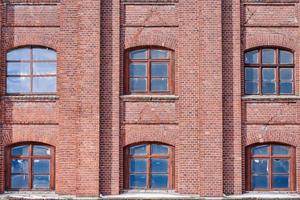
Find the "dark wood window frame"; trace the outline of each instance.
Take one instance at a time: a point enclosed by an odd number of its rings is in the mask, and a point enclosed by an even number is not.
[[[247,95],[294,95],[295,93],[295,82],[296,84],[295,75],[295,71],[296,73],[295,66],[295,58],[294,51],[293,51],[289,49],[280,47],[272,46],[263,46],[263,47],[248,49],[250,50],[245,51],[244,55],[249,52],[257,50],[258,52],[258,63],[256,64],[246,64],[245,59],[244,57],[244,94]],[[275,69],[275,80],[276,86],[275,91],[276,89],[276,94],[263,94],[262,89],[262,85],[263,81],[262,78],[262,74],[263,68],[271,68]],[[292,68],[293,70],[293,90],[291,94],[280,94],[280,78],[279,76],[281,67],[282,68]],[[246,80],[245,76],[246,72],[246,68],[258,68],[258,94],[247,94],[246,91]],[[274,49],[275,51],[275,64],[263,64],[262,61],[262,50],[265,49]],[[287,51],[293,54],[293,64],[280,64],[279,61],[279,52],[280,50]]]
[[[295,167],[296,163],[295,162],[295,148],[291,146],[285,144],[275,143],[265,143],[263,144],[258,144],[247,147],[246,152],[246,178],[245,176],[246,184],[246,190],[249,191],[295,191],[295,182],[296,178]],[[273,188],[272,185],[272,159],[285,159],[290,161],[289,168],[289,188]],[[268,189],[254,189],[253,190],[251,181],[252,173],[252,160],[255,159],[264,159],[268,160],[269,165],[268,166]],[[289,155],[272,155],[272,146],[279,146],[277,145],[288,147],[289,151]],[[252,156],[252,148],[259,147],[257,146],[262,146],[264,145],[268,146],[268,150],[269,154],[267,155],[256,155]]]
[[[125,160],[124,170],[125,172],[125,179],[124,181],[125,189],[130,190],[140,190],[140,188],[133,189],[129,187],[129,178],[131,173],[130,172],[130,159],[133,158],[146,159],[147,165],[147,177],[146,190],[170,190],[174,189],[174,147],[165,144],[159,143],[138,143],[140,144],[136,144],[129,146],[127,146],[125,150],[125,156],[124,154]],[[160,159],[160,158],[164,159],[168,159],[168,186],[167,188],[159,189],[151,189],[151,160],[152,158],[156,158]],[[157,155],[155,154],[151,154],[151,145],[153,144],[160,145],[168,147],[168,154],[161,154]],[[130,155],[130,147],[138,146],[140,145],[146,145],[146,150],[147,154],[145,155]]]
[[[6,149],[6,190],[11,191],[51,191],[55,190],[55,152],[54,147],[41,143],[20,143],[10,146]],[[48,189],[34,189],[33,186],[33,160],[36,160],[34,159],[49,160],[50,160],[50,188]],[[11,187],[11,161],[14,159],[19,159],[28,160],[28,183],[29,187],[25,189],[25,188],[18,189],[12,188]],[[16,147],[21,146],[26,146],[24,145],[29,146],[28,152],[29,152],[27,156],[12,156],[11,154],[11,150]],[[48,147],[50,150],[50,155],[33,155],[33,146],[41,146]]]
[[[43,74],[41,75],[33,74],[33,64],[36,63],[56,63],[56,69],[57,67],[57,59],[55,60],[33,60],[33,49],[36,48],[47,49],[56,52],[55,50],[47,47],[41,46],[24,46],[18,48],[12,49],[7,52],[8,53],[15,50],[26,48],[30,49],[30,60],[7,60],[7,57],[6,60],[6,80],[5,78],[6,84],[6,95],[54,95],[57,93],[55,92],[42,92],[44,93],[37,92],[33,92],[33,78],[40,77],[57,77],[57,72],[54,74]],[[26,77],[30,78],[30,92],[16,93],[8,93],[7,90],[7,78],[9,77]],[[7,70],[7,63],[29,63],[30,65],[30,74],[28,75],[8,75]],[[56,83],[57,85],[57,80]]]
[[[173,94],[174,92],[174,62],[175,64],[174,57],[174,51],[166,48],[155,46],[147,46],[145,47],[139,47],[133,48],[126,50],[125,55],[124,85],[125,93],[128,94],[148,94],[146,95],[153,94]],[[147,88],[145,92],[140,92],[136,91],[134,92],[130,91],[130,80],[129,67],[131,63],[147,63],[147,74],[145,78],[147,78]],[[161,63],[168,63],[168,91],[151,91],[151,63],[156,63],[154,62]],[[169,59],[151,59],[151,50],[161,50],[168,51],[169,55]],[[141,50],[143,49],[147,50],[147,59],[130,59],[129,55],[132,51]]]

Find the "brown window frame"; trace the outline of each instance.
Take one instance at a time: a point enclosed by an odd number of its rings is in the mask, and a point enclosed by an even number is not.
[[[296,83],[295,76],[295,56],[294,51],[293,51],[289,49],[280,47],[272,46],[261,46],[263,47],[248,49],[250,50],[245,51],[244,56],[248,53],[249,52],[253,51],[258,50],[258,63],[256,64],[246,64],[245,59],[245,56],[244,58],[244,94],[247,95],[278,95],[276,96],[283,95],[295,95],[295,81]],[[293,80],[292,85],[293,83],[293,89],[292,93],[288,94],[280,94],[280,78],[279,76],[281,67],[282,68],[292,68],[293,70]],[[262,75],[263,68],[271,68],[275,69],[275,79],[276,89],[275,87],[276,93],[274,94],[264,94],[262,91],[262,86],[263,82]],[[246,91],[246,80],[245,76],[246,72],[246,68],[258,68],[258,87],[259,93],[257,94],[247,94]],[[263,64],[262,61],[262,50],[264,49],[274,49],[275,51],[275,56],[274,61],[275,59],[275,64]],[[280,64],[279,61],[279,52],[280,50],[287,51],[293,54],[293,64]]]
[[[9,191],[51,191],[55,190],[55,152],[54,147],[51,146],[46,144],[40,143],[19,143],[8,147],[6,150],[6,190]],[[34,189],[33,186],[33,160],[35,159],[41,159],[50,160],[50,185],[49,189]],[[21,188],[19,189],[15,188],[11,188],[11,161],[14,159],[21,159],[28,160],[28,188]],[[11,154],[11,150],[16,147],[21,146],[25,146],[23,145],[29,146],[28,151],[28,156],[12,156]],[[41,146],[48,147],[50,150],[50,155],[33,155],[33,146]]]
[[[133,174],[129,171],[130,169],[130,159],[133,158],[146,159],[147,164],[146,181],[147,182],[145,190],[170,190],[174,189],[174,147],[165,144],[159,143],[139,143],[137,144],[131,145],[126,147],[125,152],[125,163],[124,167],[125,175],[124,185],[126,190],[141,190],[141,188],[130,188],[129,185],[130,174]],[[152,189],[151,186],[151,158],[166,159],[168,159],[168,186],[169,187],[160,189],[161,188],[156,188]],[[154,144],[165,146],[168,147],[168,154],[151,154],[151,145]],[[134,146],[138,146],[141,145],[146,145],[146,155],[130,155],[129,149]]]
[[[164,95],[169,94],[173,94],[174,92],[174,51],[166,48],[155,46],[148,46],[144,47],[139,47],[133,48],[126,50],[125,55],[125,68],[124,73],[125,71],[124,80],[124,89],[126,94],[144,94],[148,95],[153,94],[160,94]],[[147,78],[147,88],[145,92],[140,91],[142,92],[136,91],[134,92],[130,91],[130,80],[129,67],[131,63],[147,63],[147,74],[145,78]],[[168,63],[168,91],[151,91],[151,63],[156,63],[154,62],[162,63],[160,62]],[[161,50],[168,51],[169,57],[168,59],[151,59],[151,50]],[[130,59],[129,55],[131,51],[141,50],[143,49],[147,50],[147,59]]]
[[[265,143],[261,144],[258,144],[247,147],[246,152],[246,190],[249,191],[295,191],[295,174],[296,176],[295,169],[295,155],[295,148],[289,145],[278,143]],[[272,185],[272,159],[286,159],[290,161],[289,168],[289,188],[273,188]],[[251,181],[252,173],[252,164],[251,164],[253,159],[267,159],[269,164],[268,167],[268,189],[254,189],[253,190]],[[272,146],[276,146],[276,145],[288,147],[289,149],[289,154],[287,155],[283,155],[275,154],[277,155],[272,155]],[[267,145],[269,154],[267,155],[256,155],[252,156],[252,151],[251,153],[252,148],[254,148],[260,146],[264,146],[262,145]]]
[[[6,86],[5,91],[6,95],[10,96],[17,95],[55,95],[57,91],[57,87],[56,90],[56,92],[33,92],[33,78],[38,77],[55,77],[57,78],[57,58],[54,62],[54,60],[34,60],[33,57],[33,49],[36,48],[47,49],[56,52],[55,50],[47,47],[41,46],[34,46],[30,45],[32,46],[24,46],[12,49],[7,52],[8,53],[15,50],[26,48],[30,49],[30,60],[7,60],[7,56],[6,59],[6,73],[5,84]],[[28,92],[15,93],[11,93],[7,92],[7,78],[10,77],[26,77],[30,78],[30,91]],[[8,75],[7,64],[7,63],[30,63],[30,74],[28,75]],[[33,74],[33,64],[35,63],[56,63],[56,73],[54,74],[43,74],[41,75]],[[56,88],[57,86],[57,80],[56,81]]]

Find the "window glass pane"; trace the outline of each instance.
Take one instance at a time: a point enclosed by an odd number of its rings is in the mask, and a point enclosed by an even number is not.
[[[259,159],[256,159],[252,160],[252,174],[268,174],[268,160]]]
[[[33,173],[36,174],[41,174],[41,173],[45,174],[49,174],[50,172],[50,160],[34,160],[33,163]]]
[[[146,174],[137,174],[133,175],[130,175],[129,185],[131,189],[136,188],[145,188],[146,186]]]
[[[54,62],[50,63],[33,63],[33,74],[36,75],[55,75],[56,73],[56,63]]]
[[[289,188],[289,176],[287,175],[273,175],[272,178],[272,187],[275,188]]]
[[[48,175],[34,175],[33,178],[33,188],[38,189],[49,189],[50,187],[50,176]]]
[[[11,161],[11,172],[12,174],[17,173],[28,173],[28,160],[15,159]]]
[[[57,59],[57,55],[55,51],[49,49],[43,48],[33,48],[33,60],[51,60],[55,61]]]
[[[279,56],[280,64],[293,64],[293,53],[292,53],[288,51],[280,50],[279,52]]]
[[[248,81],[258,81],[258,68],[245,68],[245,80]]]
[[[272,155],[288,155],[289,153],[289,147],[280,145],[273,145],[272,148]]]
[[[24,146],[18,146],[11,149],[11,155],[14,156],[19,156],[23,155],[24,156],[28,155],[28,151],[29,147],[26,145],[22,145]]]
[[[130,77],[146,77],[147,75],[147,63],[133,63],[131,64],[130,65],[130,70],[129,68],[130,72],[128,73],[130,73]]]
[[[151,91],[168,91],[168,78],[152,78],[151,81]]]
[[[168,186],[168,175],[159,175],[155,174],[157,175],[152,175],[151,184],[151,188],[154,189],[158,189],[167,188]]]
[[[145,172],[144,173],[147,171],[147,164],[146,159],[130,159],[130,172],[135,173],[139,172],[141,173]]]
[[[167,173],[168,171],[168,160],[166,159],[151,159],[151,168],[153,173]]]
[[[275,94],[276,92],[276,84],[273,82],[269,83],[271,82],[263,82],[262,91],[263,94]]]
[[[147,87],[147,79],[145,78],[130,78],[130,91],[137,92],[145,92]]]
[[[151,66],[151,76],[154,77],[168,77],[168,63],[152,63]]]
[[[268,145],[260,145],[262,146],[257,146],[252,148],[251,151],[252,155],[268,155],[269,153]]]
[[[30,78],[26,77],[7,77],[7,93],[29,93],[30,91]]]
[[[280,94],[293,94],[293,83],[285,82],[287,83],[280,83]]]
[[[30,73],[30,63],[14,63],[10,62],[8,63],[7,64],[7,75],[29,75]]]
[[[263,77],[263,81],[274,81],[275,79],[275,69],[273,68],[263,68],[262,75]]]
[[[265,64],[275,64],[275,50],[273,49],[263,49],[262,52],[262,63]]]
[[[168,51],[167,50],[163,50],[153,49],[151,51],[151,59],[168,59],[169,57]]]
[[[50,148],[45,146],[40,146],[36,145],[34,146],[33,147],[33,155],[50,155]]]
[[[16,49],[11,51],[7,53],[7,61],[15,61],[24,60],[22,61],[28,60],[26,61],[30,60],[30,49],[28,48],[19,48],[21,49]]]
[[[146,145],[144,144],[145,145],[141,145],[130,147],[129,152],[130,150],[130,155],[146,155]]]
[[[33,84],[32,88],[33,92],[38,93],[55,93],[56,91],[56,77],[34,77],[33,80]]]
[[[248,94],[258,94],[259,92],[258,87],[258,83],[256,82],[246,82],[245,85],[245,93]]]
[[[280,81],[293,81],[293,69],[291,68],[280,68]]]
[[[129,54],[130,59],[147,59],[147,50],[145,49],[141,49],[139,50],[131,51]]]
[[[289,160],[277,159],[273,159],[272,162],[272,172],[275,173],[289,173]]]
[[[266,175],[262,175],[258,176],[252,176],[251,184],[253,189],[264,189],[268,188],[268,176]]]
[[[28,188],[28,175],[12,175],[11,178],[11,187],[14,189],[21,189]]]
[[[151,146],[151,154],[168,154],[168,147],[163,145],[153,144]]]
[[[245,63],[248,64],[257,64],[258,62],[258,50],[254,50],[254,51],[247,52],[245,55]]]

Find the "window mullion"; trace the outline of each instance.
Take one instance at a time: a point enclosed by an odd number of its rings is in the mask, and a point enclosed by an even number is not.
[[[32,155],[32,151],[33,145],[30,145],[29,148],[29,157],[28,162],[29,166],[28,173],[29,189],[33,189],[32,184],[33,180],[32,182],[33,175],[31,174],[33,174],[32,169],[33,171],[32,162],[33,162]]]
[[[33,49],[31,46],[30,51],[30,86],[31,84],[30,89],[30,93],[33,93]]]

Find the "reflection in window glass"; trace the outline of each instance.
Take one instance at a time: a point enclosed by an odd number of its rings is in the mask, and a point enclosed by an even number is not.
[[[18,49],[12,50],[7,53],[7,61],[29,61],[30,59],[30,49],[28,48],[22,48]]]
[[[30,75],[30,63],[14,63],[12,62],[7,64],[7,74],[10,75]]]
[[[167,59],[169,58],[168,51],[165,50],[153,49],[151,51],[151,59]]]
[[[267,189],[268,187],[268,176],[264,175],[258,175],[256,176],[252,176],[252,181],[251,179],[252,184],[252,188],[255,189]]]
[[[29,93],[30,91],[30,78],[28,77],[7,77],[7,93]]]
[[[136,173],[138,172],[142,173],[146,173],[147,169],[147,163],[145,159],[131,159],[130,162],[130,172]]]
[[[29,187],[28,180],[28,175],[12,175],[11,178],[11,188],[14,189],[27,189]]]
[[[254,51],[247,52],[245,55],[245,63],[248,64],[257,64],[258,62],[258,50],[254,50]]]
[[[130,65],[130,77],[146,77],[147,75],[147,64],[145,63],[133,63],[131,64]]]
[[[168,91],[168,79],[166,78],[152,78],[151,81],[151,91],[158,91],[156,92],[163,91]]]
[[[151,184],[151,188],[154,189],[163,189],[168,187],[168,175],[158,174],[154,174],[153,176],[152,174]]]
[[[33,162],[33,173],[36,174],[49,174],[50,172],[50,160],[45,160],[35,159]]]
[[[272,155],[288,155],[289,153],[289,147],[280,145],[273,145],[272,148]]]
[[[33,80],[32,91],[35,93],[42,93],[46,91],[52,93],[54,93],[56,90],[56,77],[34,77]]]
[[[33,155],[50,155],[50,148],[45,146],[44,146],[37,145],[33,146]]]
[[[38,60],[51,61],[55,61],[57,60],[57,56],[55,51],[49,49],[43,48],[33,48],[33,60]]]
[[[260,146],[257,146],[252,148],[252,153],[253,157],[255,155],[268,155],[269,153],[269,149],[268,145],[264,145]]]
[[[281,50],[280,51],[279,56],[280,54],[279,61],[280,59],[280,64],[293,64],[294,60],[293,62],[293,53],[289,52],[290,51]]]
[[[48,175],[34,175],[33,178],[33,188],[36,189],[50,189],[50,176]]]
[[[165,145],[152,144],[151,147],[151,153],[154,154],[168,154],[168,147],[164,146]]]
[[[14,156],[19,156],[23,155],[24,156],[28,155],[29,152],[28,151],[29,146],[27,145],[21,145],[23,146],[18,146],[11,149],[11,155]]]
[[[273,175],[272,178],[272,187],[275,188],[289,188],[289,176],[287,175]]]
[[[130,147],[130,155],[146,155],[146,145],[140,145],[136,146]]]
[[[146,91],[147,87],[147,80],[144,78],[130,78],[130,90],[133,92],[141,92]]]
[[[55,75],[56,73],[56,63],[52,62],[53,63],[33,63],[33,74],[36,75]]]
[[[131,51],[129,54],[130,59],[136,59],[134,60],[139,59],[147,59],[147,49],[141,49],[139,50]]]
[[[263,49],[262,52],[262,63],[265,64],[275,64],[275,50],[273,49]]]
[[[130,175],[130,179],[129,183],[130,185],[130,189],[141,188],[146,188],[146,174],[132,174],[134,175]]]

